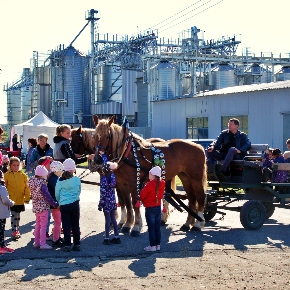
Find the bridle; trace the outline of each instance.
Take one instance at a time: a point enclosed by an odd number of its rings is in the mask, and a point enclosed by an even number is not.
[[[83,136],[81,132],[79,135],[78,145],[77,148],[77,152],[74,152],[78,154],[80,151],[81,146],[85,146],[83,144]]]
[[[107,146],[105,147],[101,145],[100,144],[100,140],[99,143],[96,147],[95,145],[96,153],[100,151],[104,151],[104,153],[105,155],[110,147],[111,137],[112,139],[112,134],[110,131],[109,133],[106,137],[106,138],[108,141]],[[114,153],[113,151],[112,153],[108,155],[108,157]]]

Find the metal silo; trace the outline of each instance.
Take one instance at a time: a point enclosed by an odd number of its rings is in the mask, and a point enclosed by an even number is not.
[[[97,76],[97,86],[96,90],[97,96],[97,101],[99,102],[114,101],[121,101],[122,99],[122,71],[120,67],[120,66],[112,64],[104,64],[99,68],[99,72]]]
[[[183,79],[182,77],[181,84],[181,94],[182,96],[190,94],[192,89],[191,86],[192,88],[192,80],[190,75],[188,74],[189,75],[185,75]]]
[[[32,92],[32,88],[31,84],[27,83],[26,85],[21,87],[20,89],[21,101],[21,122],[24,122],[31,118],[31,104]]]
[[[252,64],[250,67],[245,70],[245,75],[246,73],[245,79],[245,83],[246,85],[262,83],[266,83],[271,82],[271,72],[268,70],[257,64]]]
[[[276,78],[277,81],[281,81],[290,80],[290,66],[283,66],[279,72],[277,73]]]
[[[137,78],[143,78],[143,74],[144,73],[131,70],[123,70],[122,73],[122,90],[123,94],[122,105],[122,115],[125,116],[134,116],[135,118],[135,112],[138,111],[137,106],[137,86],[136,84]]]
[[[172,64],[165,60],[155,65],[151,68],[152,72],[150,73],[151,77],[151,100],[161,100],[173,98],[179,95],[178,90],[179,87],[178,82],[178,67]]]
[[[81,123],[85,125],[85,120],[89,117],[81,118],[81,122],[78,116],[89,115],[90,98],[89,93],[89,86],[86,82],[90,81],[88,73],[83,73],[88,70],[89,58],[80,54],[81,53],[71,46],[65,49],[53,52],[51,57],[52,67],[52,111],[56,122],[61,123],[76,124]]]
[[[20,87],[14,86],[16,87],[10,87],[8,91],[7,92],[7,108],[8,114],[7,118],[8,122],[11,126],[21,123],[21,87]]]
[[[228,87],[236,86],[236,77],[234,72],[234,68],[230,65],[226,63],[220,63],[219,65],[212,69],[213,81],[213,90],[216,90]]]

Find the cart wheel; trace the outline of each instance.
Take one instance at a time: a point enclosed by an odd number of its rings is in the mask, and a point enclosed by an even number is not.
[[[244,228],[250,230],[256,230],[262,227],[262,226],[266,219],[266,210],[263,204],[259,201],[253,200],[249,200],[241,207],[240,214],[240,221]]]
[[[275,205],[271,202],[262,202],[263,206],[264,205],[266,212],[266,217],[267,219],[271,217],[273,214],[275,210]]]
[[[212,203],[207,205],[204,211],[204,218],[206,222],[211,221],[209,220],[213,219],[216,214],[217,210],[217,205],[216,203]]]

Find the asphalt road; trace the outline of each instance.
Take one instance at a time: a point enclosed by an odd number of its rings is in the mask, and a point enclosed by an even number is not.
[[[213,289],[216,281],[207,278],[207,284],[199,283],[196,287],[186,283],[184,279],[188,274],[187,269],[191,269],[190,279],[197,279],[195,275],[200,276],[198,269],[204,269],[205,265],[212,266],[223,264],[225,268],[230,254],[236,253],[231,261],[238,265],[245,259],[240,257],[241,253],[253,253],[248,257],[257,255],[265,263],[260,254],[268,255],[266,259],[268,264],[271,251],[275,252],[271,255],[280,257],[279,263],[286,258],[288,266],[290,241],[289,210],[285,209],[276,209],[272,217],[258,231],[249,231],[244,229],[239,220],[239,213],[228,211],[223,220],[218,213],[206,226],[201,232],[183,232],[179,230],[186,219],[186,213],[173,210],[166,226],[162,227],[161,253],[147,253],[142,250],[148,244],[148,233],[143,209],[143,227],[139,237],[132,237],[128,234],[121,234],[121,244],[107,246],[102,244],[104,237],[104,218],[102,212],[97,211],[97,206],[99,198],[99,185],[82,184],[80,225],[81,229],[81,252],[63,252],[60,248],[46,251],[33,248],[33,234],[35,218],[30,205],[26,206],[26,211],[21,214],[20,229],[22,236],[17,242],[10,239],[9,218],[6,225],[6,239],[10,247],[15,249],[14,253],[0,256],[0,285],[4,289],[35,289],[39,287],[43,289],[54,289],[58,284],[70,289],[79,289],[84,286],[90,289],[106,289],[114,286],[120,289],[156,289],[161,288],[174,289],[181,286],[185,289]],[[98,182],[99,178],[98,173],[93,173],[83,179]],[[228,289],[227,284],[221,282],[219,289]],[[235,289],[255,289],[253,288],[240,288],[244,282],[240,282]],[[271,272],[273,279],[280,274]],[[78,169],[77,174],[81,173],[84,169]],[[273,260],[276,264],[279,260]]]

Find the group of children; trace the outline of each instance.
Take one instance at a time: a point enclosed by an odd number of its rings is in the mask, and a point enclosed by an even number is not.
[[[283,183],[288,181],[289,177],[288,172],[287,170],[283,170],[273,171],[272,168],[273,163],[290,163],[290,151],[286,151],[285,151],[283,155],[281,151],[279,148],[274,148],[276,149],[269,148],[266,152],[264,156],[263,162],[262,179],[263,182],[268,182]],[[290,140],[289,138],[286,142],[286,143],[288,150],[290,150]]]
[[[81,180],[74,174],[76,170],[76,164],[94,158],[93,154],[88,157],[82,157],[74,154],[70,146],[71,128],[67,125],[59,125],[54,138],[55,147],[52,156],[41,156],[36,165],[27,175],[22,171],[20,158],[16,157],[3,158],[2,169],[5,173],[0,170],[0,254],[11,253],[15,251],[6,246],[4,237],[6,218],[11,218],[12,239],[17,241],[21,236],[19,229],[20,219],[20,213],[25,211],[25,206],[32,198],[32,210],[35,216],[34,242],[32,247],[44,250],[48,250],[54,247],[63,247],[64,251],[80,251],[80,206]],[[149,173],[149,181],[142,190],[140,198],[146,208],[145,214],[148,227],[150,245],[143,250],[152,251],[160,250],[161,233],[160,229],[161,217],[161,201],[164,193],[165,183],[161,178],[161,170],[158,166],[152,168]],[[121,243],[117,223],[115,218],[117,206],[114,188],[117,184],[114,172],[118,167],[117,163],[109,162],[105,154],[101,152],[103,162],[100,183],[100,198],[98,210],[103,211],[105,219],[105,237],[103,244],[108,245]],[[47,244],[47,230],[51,213],[54,222],[51,246]],[[111,224],[113,225],[114,235],[113,239],[109,238]],[[63,231],[64,239],[61,238],[61,226]],[[73,237],[73,245],[71,241],[71,232]],[[47,137],[42,133],[41,138]],[[35,151],[38,147],[33,147]]]
[[[20,217],[20,213],[25,211],[25,204],[30,202],[32,198],[32,210],[35,214],[34,247],[43,250],[53,249],[46,241],[46,232],[50,210],[54,221],[52,246],[64,246],[65,251],[75,250],[80,251],[79,210],[79,201],[81,189],[80,180],[74,173],[76,168],[74,160],[68,159],[63,162],[55,161],[50,162],[49,158],[42,158],[42,164],[37,166],[35,170],[35,175],[29,178],[21,169],[20,161],[18,157],[10,157],[9,169],[4,175],[0,176],[0,192],[1,196],[0,203],[0,254],[9,253],[14,251],[10,248],[6,247],[4,240],[4,235],[6,219],[11,216],[11,226],[12,230],[11,239],[18,240],[21,236],[19,229]],[[61,226],[62,224],[64,235],[64,242],[61,237]],[[73,247],[71,247],[71,230],[73,234]]]

